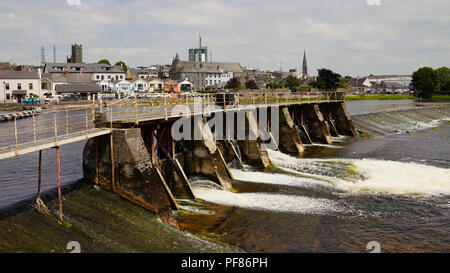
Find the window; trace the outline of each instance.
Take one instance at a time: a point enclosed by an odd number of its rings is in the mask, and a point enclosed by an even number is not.
[[[101,80],[104,80],[104,75],[102,75],[101,78]]]
[[[47,83],[43,82],[41,86],[42,89],[46,90],[47,88]]]
[[[11,99],[10,94],[6,94],[6,100],[10,100]]]
[[[120,79],[123,79],[123,75],[122,76],[121,74]]]
[[[111,75],[108,75],[108,79],[111,79]]]
[[[98,75],[96,75],[96,79],[99,80],[100,78],[100,76]]]
[[[8,90],[10,90],[10,86],[9,83],[6,83],[5,85],[5,89]]]
[[[22,83],[18,83],[17,85],[17,89],[20,90],[22,89],[21,84]]]
[[[31,83],[29,83],[29,90],[33,90],[33,84]]]

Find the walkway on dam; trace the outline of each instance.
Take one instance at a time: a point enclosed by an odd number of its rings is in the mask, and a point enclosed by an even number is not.
[[[20,120],[15,117],[10,121],[0,126],[0,160],[55,147],[104,135],[110,134],[112,127],[129,127],[140,123],[174,119],[187,116],[200,115],[231,111],[249,111],[256,108],[265,107],[285,106],[303,104],[317,104],[327,102],[342,102],[345,96],[343,92],[318,92],[311,94],[300,93],[253,92],[249,93],[236,93],[213,95],[180,95],[176,97],[151,99],[125,99],[103,104],[103,103],[77,108],[68,108],[45,112],[38,116],[34,115]],[[184,111],[174,111],[175,107]]]
[[[257,108],[268,107],[276,107],[305,104],[315,104],[335,102],[344,102],[345,96],[344,92],[317,92],[312,94],[296,93],[251,92],[246,94],[238,94],[200,95],[181,98],[164,98],[157,100],[127,100],[117,101],[103,108],[99,109],[96,114],[96,120],[97,124],[114,124],[118,127],[125,126],[128,124],[133,124],[178,118],[188,116],[211,114],[221,112],[251,111]]]
[[[108,134],[110,134],[111,129],[103,128],[96,128],[95,121],[95,107],[92,105],[74,108],[67,108],[51,111],[44,112],[38,115],[33,114],[29,117],[21,118],[13,117],[12,120],[1,124],[0,129],[0,160],[56,147]]]

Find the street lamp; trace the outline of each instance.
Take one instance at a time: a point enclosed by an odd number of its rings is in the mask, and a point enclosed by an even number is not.
[[[3,93],[2,91],[3,95],[2,93],[3,97],[3,102],[5,105],[6,101],[6,83],[7,82],[3,81]]]

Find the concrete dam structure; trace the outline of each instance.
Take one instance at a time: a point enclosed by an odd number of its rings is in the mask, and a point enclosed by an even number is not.
[[[343,93],[327,92],[318,97],[307,96],[300,94],[235,94],[231,97],[223,95],[179,98],[176,103],[168,102],[165,97],[163,102],[134,103],[129,100],[122,101],[118,104],[106,106],[95,114],[95,126],[99,129],[110,129],[110,133],[88,139],[83,155],[83,169],[85,178],[106,190],[114,192],[126,199],[156,214],[167,224],[178,227],[171,211],[178,209],[177,199],[196,199],[189,180],[193,176],[202,176],[213,181],[227,191],[233,191],[233,177],[228,164],[233,161],[244,169],[244,163],[262,169],[272,166],[266,149],[278,150],[291,155],[301,155],[304,151],[303,144],[319,143],[332,144],[332,136],[356,136],[357,132],[345,106]]]

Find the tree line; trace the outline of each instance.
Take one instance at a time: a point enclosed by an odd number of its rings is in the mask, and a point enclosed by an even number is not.
[[[434,69],[430,67],[423,67],[413,73],[412,78],[412,84],[414,87],[416,97],[423,99],[429,99],[432,95],[436,94],[441,95],[450,95],[450,69],[446,67],[442,67],[438,69]]]
[[[114,66],[121,66],[124,70],[127,73],[129,69],[127,65],[122,61],[118,61]],[[108,61],[110,60],[105,59],[101,59],[101,60],[97,62],[100,64],[105,64],[110,65],[112,64]]]

